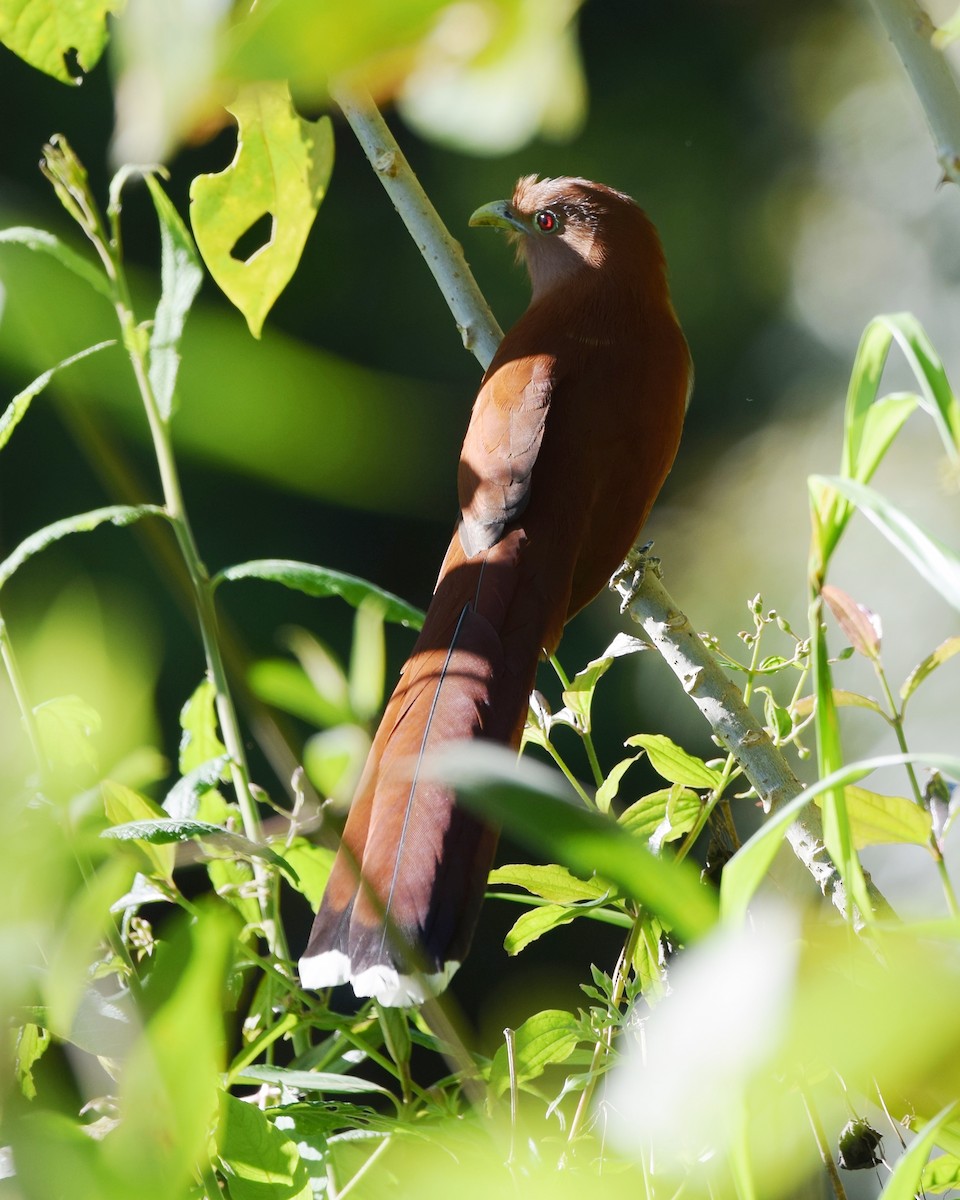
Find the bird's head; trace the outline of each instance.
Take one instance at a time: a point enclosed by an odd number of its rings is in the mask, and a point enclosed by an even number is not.
[[[663,258],[650,222],[630,197],[604,185],[577,178],[539,179],[534,175],[521,177],[510,200],[495,201],[475,210],[470,219],[470,226],[490,226],[506,230],[518,244],[518,256],[525,260],[531,278],[534,302],[557,287],[569,284],[575,277],[602,269],[617,253],[618,245],[632,259],[638,245],[653,235],[653,253],[659,262]]]

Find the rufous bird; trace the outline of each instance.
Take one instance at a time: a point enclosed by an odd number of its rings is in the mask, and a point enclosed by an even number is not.
[[[482,206],[469,223],[504,229],[516,241],[533,285],[530,305],[502,342],[481,383],[462,448],[458,476],[460,515],[420,634],[377,731],[351,807],[338,854],[299,969],[303,986],[318,989],[350,981],[357,996],[372,996],[388,1007],[420,1003],[443,990],[469,950],[498,834],[458,804],[453,791],[423,768],[428,755],[452,739],[477,738],[518,747],[540,658],[555,651],[565,623],[602,590],[636,539],[676,455],[693,376],[688,349],[669,296],[663,251],[655,227],[630,196],[580,178],[539,179],[520,178],[512,199]]]

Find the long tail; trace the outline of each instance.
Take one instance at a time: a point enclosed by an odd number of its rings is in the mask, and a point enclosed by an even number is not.
[[[454,535],[420,636],[387,707],[359,783],[338,854],[300,966],[303,986],[319,988],[350,981],[357,996],[374,996],[386,1006],[416,1004],[444,989],[469,948],[498,834],[459,807],[451,790],[424,775],[424,759],[442,743],[465,738],[485,738],[518,745],[544,636],[540,620],[526,621],[518,632],[515,598],[525,537],[517,530],[491,549],[469,560]]]

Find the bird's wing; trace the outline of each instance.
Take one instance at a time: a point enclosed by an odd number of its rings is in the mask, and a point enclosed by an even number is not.
[[[554,356],[543,354],[510,358],[492,367],[477,397],[461,453],[458,482],[461,511],[460,539],[468,558],[498,543],[506,525],[522,513],[528,502],[531,473],[540,450],[549,406],[557,383],[557,365]]]

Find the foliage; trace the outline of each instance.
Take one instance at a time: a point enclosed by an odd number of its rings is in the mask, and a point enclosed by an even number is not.
[[[3,1127],[22,1197],[305,1199],[321,1196],[484,1194],[522,1182],[525,1196],[580,1196],[616,1186],[647,1196],[789,1194],[814,1168],[845,1119],[884,1110],[918,1134],[883,1187],[888,1198],[960,1185],[956,1010],[958,905],[943,857],[960,781],[956,754],[910,750],[905,709],[913,696],[951,667],[960,638],[929,647],[897,689],[886,672],[879,616],[826,578],[835,553],[859,511],[948,603],[960,608],[960,557],[868,485],[910,414],[931,418],[954,471],[960,458],[960,410],[933,346],[909,314],[879,317],[868,327],[853,365],[838,475],[811,477],[810,623],[804,635],[756,596],[736,654],[714,643],[715,656],[762,714],[767,738],[802,761],[815,746],[818,776],[741,845],[738,830],[755,802],[748,751],[706,759],[647,729],[628,738],[629,755],[604,768],[594,744],[594,696],[614,664],[647,646],[624,635],[569,679],[558,662],[562,707],[534,696],[526,736],[557,768],[477,753],[439,764],[479,810],[506,826],[546,863],[510,864],[491,874],[495,900],[523,907],[504,944],[511,956],[576,922],[595,921],[623,930],[619,958],[593,967],[576,1012],[551,1006],[529,1013],[488,1057],[465,1045],[450,1014],[437,1004],[410,1014],[364,1006],[349,1015],[299,988],[281,910],[297,894],[317,905],[334,852],[306,835],[330,811],[314,794],[346,800],[384,691],[383,621],[418,624],[417,609],[355,576],[291,560],[261,559],[207,572],[185,507],[174,448],[181,338],[203,274],[198,253],[256,332],[295,265],[333,164],[329,122],[300,122],[277,78],[307,86],[303,29],[329,20],[313,6],[289,1],[207,24],[223,52],[162,128],[164,151],[196,120],[218,71],[253,88],[232,105],[245,143],[226,179],[195,181],[191,234],[164,190],[160,168],[143,168],[161,237],[160,296],[150,317],[135,311],[120,237],[126,190],[137,171],[120,167],[103,214],[66,139],[51,138],[42,168],[96,257],[40,229],[8,229],[0,242],[49,256],[110,307],[150,434],[162,490],[160,504],[115,504],[64,517],[32,533],[0,563],[0,588],[58,538],[157,517],[174,534],[203,646],[203,677],[181,709],[176,778],[163,794],[155,754],[102,771],[97,750],[101,716],[82,696],[33,702],[19,667],[15,635],[0,616],[0,649],[24,735],[4,768],[2,1011],[8,1024]],[[248,681],[255,694],[317,727],[283,804],[254,783],[226,664],[215,594],[243,578],[281,584],[315,597],[337,596],[356,608],[354,650],[347,666],[304,630],[288,635],[292,657],[259,663]],[[824,850],[843,885],[847,911],[834,916],[758,897],[791,820],[815,802],[823,810]],[[329,37],[324,73],[363,66],[383,77],[398,51],[419,47],[438,3],[361,4],[363,17]],[[42,4],[0,6],[0,38],[61,79],[69,46],[89,70],[102,46],[104,4],[74,6],[84,38]],[[877,843],[930,854],[950,916],[899,919],[876,902],[858,852]],[[18,393],[0,416],[0,451],[16,453],[16,431],[52,377],[108,343],[75,352]],[[842,709],[876,719],[896,752],[850,762],[842,750]],[[491,70],[510,62],[511,29],[523,45],[537,4],[503,5]],[[884,362],[896,341],[917,378],[918,395],[880,395]],[[870,662],[880,700],[834,682],[853,653]],[[131,0],[121,54],[127,71],[136,64],[143,8]],[[237,243],[268,212],[274,229],[264,247],[237,259]],[[858,785],[878,768],[897,768],[898,795]],[[830,654],[824,604],[850,647]],[[417,1080],[423,1059],[439,1077],[428,1088]]]

